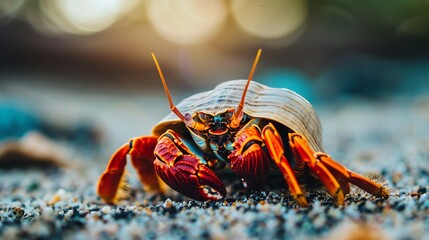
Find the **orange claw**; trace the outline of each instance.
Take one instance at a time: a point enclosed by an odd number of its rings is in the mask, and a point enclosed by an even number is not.
[[[304,137],[297,133],[289,133],[289,138],[290,146],[295,157],[300,159],[305,162],[312,172],[316,174],[319,180],[323,183],[330,195],[334,197],[338,205],[344,205],[344,194],[341,187],[339,183],[333,175],[328,169],[322,162],[315,158],[314,151],[309,147],[308,143]]]
[[[266,145],[270,156],[276,164],[280,169],[289,188],[292,195],[298,203],[302,206],[309,206],[306,199],[297,180],[293,170],[284,154],[284,147],[280,136],[274,126],[270,123],[263,128],[262,132],[262,136],[264,141]]]
[[[129,143],[122,146],[113,154],[107,166],[105,171],[101,176],[97,185],[97,193],[106,203],[116,203],[121,198],[125,197],[126,193],[123,191],[126,186],[124,173],[125,173],[126,160],[128,153],[131,157],[131,160],[145,189],[155,191],[161,191],[161,187],[154,170],[153,163],[154,158],[153,151],[157,142],[157,137],[148,136],[146,137],[140,137],[129,140]]]

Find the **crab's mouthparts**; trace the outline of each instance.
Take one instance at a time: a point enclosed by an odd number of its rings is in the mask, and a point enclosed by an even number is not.
[[[223,123],[218,122],[220,123],[215,123],[211,124],[209,130],[208,129],[209,134],[216,135],[222,135],[228,132],[229,130],[227,126]]]
[[[215,129],[209,129],[209,133],[213,135],[222,135],[228,132],[228,129],[226,128],[219,128]]]

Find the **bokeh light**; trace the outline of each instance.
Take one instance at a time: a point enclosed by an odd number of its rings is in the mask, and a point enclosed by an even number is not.
[[[295,32],[302,26],[307,15],[307,5],[305,0],[274,0],[264,1],[240,0],[234,0],[232,3],[231,8],[233,16],[238,25],[245,31],[250,34],[257,37],[269,39],[276,39],[281,38]]]
[[[9,16],[15,14],[20,8],[23,5],[24,1],[25,0],[3,0],[1,1],[0,2],[0,17]]]
[[[166,39],[172,42],[186,45],[200,43],[214,35],[225,20],[227,15],[227,9],[224,1],[214,0],[207,0],[203,1],[195,0],[184,0],[180,1],[170,0],[154,0],[150,2],[148,9],[148,17],[155,30]]]
[[[47,0],[41,2],[43,11],[49,22],[46,23],[46,27],[51,31],[64,32],[78,34],[88,34],[98,32],[107,28],[119,20],[119,18],[137,1],[107,0],[93,0],[89,1],[83,0]]]

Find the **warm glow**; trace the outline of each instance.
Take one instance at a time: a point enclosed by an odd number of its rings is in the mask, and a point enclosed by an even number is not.
[[[231,8],[233,16],[237,23],[243,30],[252,35],[263,38],[272,39],[280,38],[292,33],[299,29],[305,20],[307,13],[307,8],[306,1],[302,0],[270,0],[264,1],[242,0],[233,0]]]
[[[148,16],[151,23],[159,34],[161,35],[169,41],[181,44],[193,44],[201,42],[212,36],[220,27],[226,18],[227,12],[224,1],[214,0],[179,0],[154,0],[150,2],[148,9]]]
[[[50,19],[56,27],[58,31],[68,32],[77,34],[94,33],[105,29],[113,24],[121,17],[125,10],[136,1],[108,0],[93,0],[89,1],[85,0],[51,0],[43,2],[43,9],[45,13]]]

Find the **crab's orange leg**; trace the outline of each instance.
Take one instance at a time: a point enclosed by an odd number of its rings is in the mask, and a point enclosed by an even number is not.
[[[289,188],[292,195],[298,203],[302,206],[308,206],[307,201],[299,184],[297,180],[293,170],[288,161],[284,155],[284,146],[282,142],[281,138],[274,126],[270,123],[263,128],[262,133],[262,137],[267,147],[270,156],[274,161],[281,171]]]
[[[100,178],[97,187],[97,193],[105,202],[112,203],[116,203],[118,199],[122,197],[123,191],[121,191],[125,183],[125,179],[124,177],[127,155],[130,155],[132,163],[136,170],[145,190],[157,191],[161,191],[161,187],[154,169],[153,162],[155,159],[153,152],[157,143],[157,137],[146,136],[144,137],[139,137],[131,139],[128,143],[120,147],[111,157],[105,171]]]
[[[297,133],[289,133],[289,143],[293,153],[295,157],[305,162],[312,172],[316,174],[319,179],[324,185],[331,196],[333,196],[336,201],[338,205],[344,205],[344,194],[341,186],[332,173],[328,169],[320,160],[315,158],[314,152],[310,147],[304,137]]]
[[[316,152],[315,154],[314,152],[314,157],[318,160],[322,162],[324,166],[328,169],[337,180],[341,187],[344,194],[348,194],[350,191],[349,176],[348,172],[349,170],[341,164],[333,160],[330,156],[325,153],[321,152]]]
[[[316,153],[315,155],[317,159],[319,159],[331,172],[336,174],[340,180],[352,183],[362,189],[375,196],[386,198],[390,197],[389,196],[389,192],[386,188],[379,184],[348,169],[342,165],[335,161],[328,155],[325,153]]]

